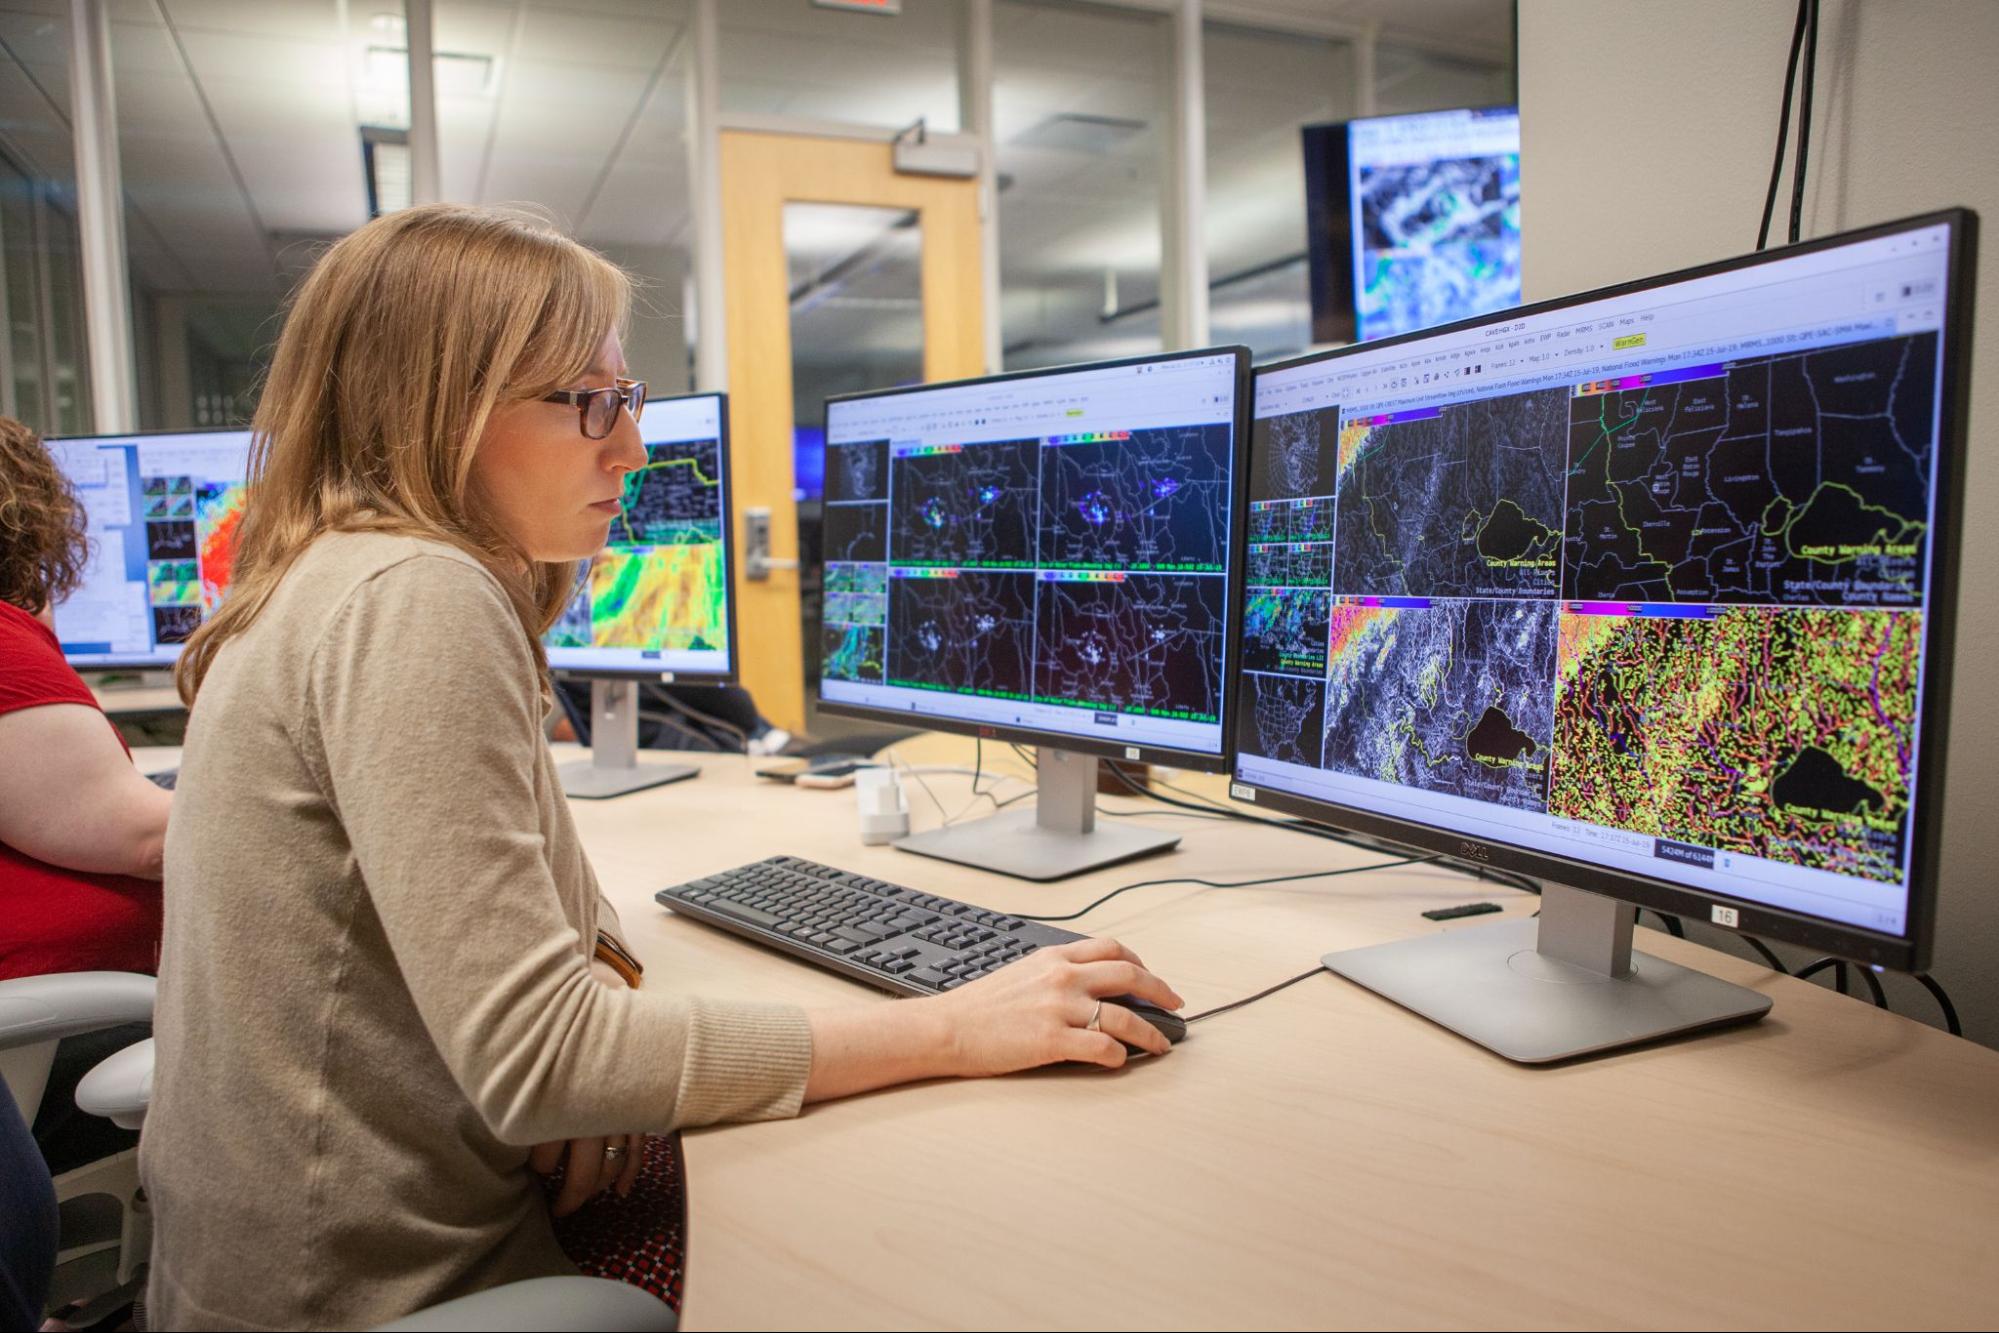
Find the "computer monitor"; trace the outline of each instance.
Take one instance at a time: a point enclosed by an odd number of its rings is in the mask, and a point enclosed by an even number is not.
[[[586,799],[606,798],[696,776],[693,767],[637,764],[639,682],[726,684],[737,679],[737,649],[732,582],[728,415],[726,394],[702,393],[648,401],[638,422],[648,461],[626,477],[622,507],[602,551],[579,568],[574,599],[543,640],[550,666],[558,674],[592,680],[591,757],[559,766],[566,793]]]
[[[1039,746],[1036,808],[913,835],[897,847],[1034,879],[1051,879],[1175,845],[1178,836],[1153,829],[1095,827],[1097,757],[1223,770],[1230,717],[1227,622],[1247,409],[1248,351],[1237,346],[829,398],[827,403],[821,711]]]
[[[76,669],[167,668],[179,657],[182,643],[226,595],[243,507],[251,435],[247,430],[179,433],[135,433],[49,440],[48,449],[73,486],[86,514],[90,551],[82,583],[54,607],[55,629],[66,659]]]
[[[1328,956],[1327,966],[1513,1059],[1544,1061],[1764,1013],[1765,997],[1631,950],[1632,903],[1889,967],[1922,968],[1931,948],[1960,522],[1976,215],[1956,209],[1257,370],[1255,385],[1235,797],[1545,880],[1540,920],[1476,927]]]
[[[1308,257],[1316,343],[1367,341],[1503,309],[1521,301],[1520,134],[1517,108],[1508,106],[1369,118],[1303,128],[1308,220]]]

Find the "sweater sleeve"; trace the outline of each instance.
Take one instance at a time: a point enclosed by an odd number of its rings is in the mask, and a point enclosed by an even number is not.
[[[413,556],[375,575],[353,592],[333,616],[309,663],[305,717],[319,739],[324,781],[404,983],[446,1067],[496,1137],[514,1144],[797,1114],[810,1066],[811,1031],[803,1011],[789,1006],[716,1003],[673,995],[660,986],[628,992],[599,985],[587,971],[592,947],[565,914],[541,833],[535,666],[517,619],[492,578],[474,565],[441,554]]]

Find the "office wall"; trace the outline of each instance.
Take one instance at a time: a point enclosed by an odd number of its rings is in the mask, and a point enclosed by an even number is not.
[[[1999,422],[1999,183],[1999,99],[1992,94],[1993,65],[1999,58],[1999,5],[1985,0],[1905,0],[1895,4],[1824,0],[1803,234],[1815,236],[1947,205],[1967,205],[1981,212],[1987,244],[1975,301],[1981,315],[1973,376],[1963,564],[1937,953],[1931,970],[1952,991],[1972,1038],[1999,1047],[1999,891],[1995,891],[1999,798],[1999,605],[1988,578],[1999,558],[1999,474],[1988,445]],[[1785,62],[1796,9],[1791,0],[1530,0],[1519,7],[1519,81],[1523,131],[1523,263],[1529,300],[1746,252],[1753,247],[1774,147]],[[1935,1008],[1913,982],[1890,976],[1889,995],[1897,1010],[1933,1020]],[[1780,240],[1790,197],[1786,179],[1773,232]]]

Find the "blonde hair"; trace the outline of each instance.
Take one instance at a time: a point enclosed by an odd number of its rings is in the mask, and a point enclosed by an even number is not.
[[[573,588],[575,564],[538,564],[483,514],[469,492],[473,458],[491,413],[505,403],[535,399],[574,380],[590,366],[607,334],[624,325],[631,284],[621,269],[532,216],[504,210],[438,204],[409,208],[373,220],[338,242],[319,260],[292,301],[255,417],[244,519],[226,601],[188,640],[176,669],[176,686],[190,705],[221,646],[254,623],[292,562],[320,535],[336,531],[382,531],[417,535],[452,544],[481,560],[505,588],[544,671],[540,636],[558,617]]]

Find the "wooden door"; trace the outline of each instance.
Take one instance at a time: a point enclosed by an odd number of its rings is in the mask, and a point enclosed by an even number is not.
[[[976,180],[897,174],[887,142],[730,130],[720,134],[725,303],[734,482],[737,506],[769,508],[773,559],[797,559],[797,522],[794,498],[791,315],[783,222],[786,203],[845,204],[915,211],[920,221],[924,379],[935,382],[984,372],[981,255]],[[796,732],[805,723],[804,654],[819,652],[819,644],[803,644],[798,572],[779,568],[763,581],[745,579],[740,517],[734,571],[743,683],[771,722]]]

